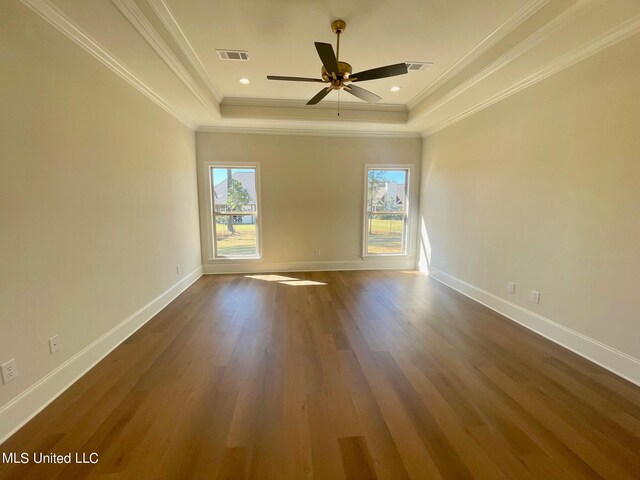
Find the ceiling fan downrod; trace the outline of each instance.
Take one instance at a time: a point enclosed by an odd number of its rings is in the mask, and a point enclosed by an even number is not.
[[[340,45],[340,36],[346,28],[346,21],[338,19],[340,20],[334,20],[331,24],[332,31],[337,35],[336,58],[337,61],[339,61]]]

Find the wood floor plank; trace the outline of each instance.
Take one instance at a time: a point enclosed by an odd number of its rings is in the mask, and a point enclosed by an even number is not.
[[[309,418],[312,453],[312,460],[314,477],[339,480],[346,478],[342,466],[338,440],[332,428],[328,411],[327,410],[327,400],[326,395],[319,393],[308,394],[307,401],[309,412]]]
[[[227,449],[220,463],[216,480],[244,480],[247,476],[247,461],[248,453],[246,448],[237,448]]]
[[[345,437],[339,439],[340,450],[345,473],[347,480],[377,480],[378,478],[373,464],[373,460],[367,445],[366,440],[362,435],[355,437]]]
[[[0,464],[0,479],[181,479],[185,478],[307,480],[373,479],[382,480],[517,479],[639,479],[640,464],[640,388],[616,376],[440,284],[414,272],[366,271],[285,273],[275,276],[215,275],[201,278],[1,446],[0,452],[99,453],[98,464]],[[279,283],[279,276],[317,282],[301,285]]]

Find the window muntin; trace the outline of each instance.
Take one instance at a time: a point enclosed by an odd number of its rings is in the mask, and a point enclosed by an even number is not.
[[[364,243],[364,255],[401,255],[406,254],[408,219],[408,190],[409,168],[385,167],[366,167],[366,201]]]
[[[260,256],[258,204],[259,200],[258,187],[258,172],[256,166],[225,165],[217,165],[209,167],[211,192],[211,208],[213,240],[213,252],[215,258],[256,258]]]

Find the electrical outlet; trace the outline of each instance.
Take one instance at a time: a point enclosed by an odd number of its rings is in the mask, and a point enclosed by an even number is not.
[[[2,375],[3,383],[6,384],[15,379],[18,375],[17,365],[15,359],[12,359],[0,366],[1,373]]]
[[[176,275],[180,275],[180,265],[176,265]]]
[[[540,296],[540,292],[538,291],[533,290],[531,291],[530,300],[534,303],[539,303]]]
[[[321,255],[321,250],[319,249],[315,249],[314,253],[315,257],[320,257]]]
[[[59,337],[60,336],[56,335],[49,339],[50,353],[53,354],[57,352],[59,348]]]
[[[507,287],[507,292],[511,294],[515,294],[515,283],[513,282],[508,282]]]

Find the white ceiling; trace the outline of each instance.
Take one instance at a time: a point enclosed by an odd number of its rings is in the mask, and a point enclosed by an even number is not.
[[[429,70],[359,84],[382,97],[381,103],[406,104],[427,86],[525,4],[529,0],[386,0],[216,0],[165,0],[218,88],[224,97],[309,100],[320,88],[317,84],[268,81],[266,74],[319,78],[321,64],[314,47],[314,41],[332,43],[335,50],[335,37],[330,27],[330,21],[340,18],[347,22],[347,28],[341,39],[340,59],[351,64],[355,71],[407,61],[435,62]],[[249,50],[249,62],[219,60],[214,49]],[[361,101],[343,92],[340,101]],[[251,84],[243,87],[238,81],[242,77],[250,78]],[[396,84],[401,87],[400,92],[392,93],[389,89]],[[337,92],[332,92],[327,100],[337,100]]]
[[[628,37],[640,33],[640,0],[193,0],[21,0],[27,6],[125,80],[193,130],[238,130],[277,133],[428,135],[522,90]],[[434,62],[429,70],[359,84],[382,97],[381,103],[371,105],[341,93],[341,116],[337,116],[336,91],[315,107],[304,105],[319,89],[317,84],[267,81],[266,74],[317,77],[321,66],[313,42],[336,42],[329,23],[338,17],[348,22],[341,40],[340,58],[351,63],[355,71],[406,61]],[[249,50],[250,62],[220,61],[214,49]],[[245,87],[237,81],[244,76],[252,81]],[[402,87],[398,94],[388,91],[393,84]]]

